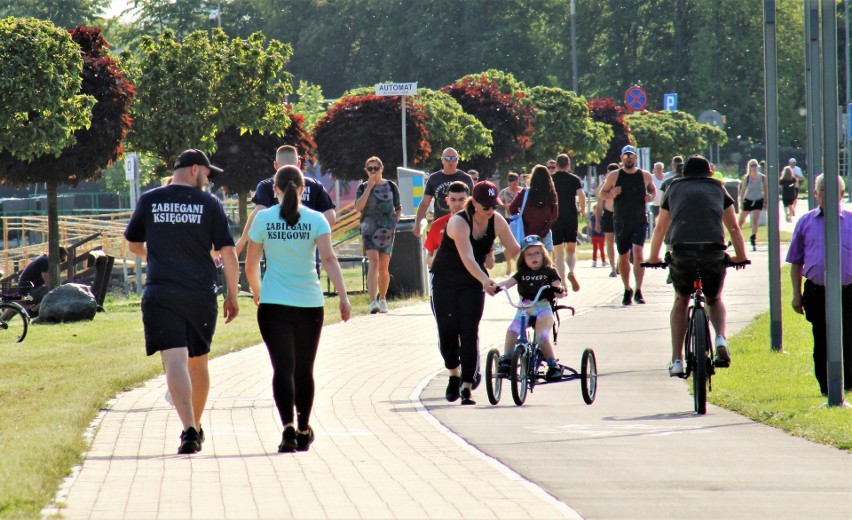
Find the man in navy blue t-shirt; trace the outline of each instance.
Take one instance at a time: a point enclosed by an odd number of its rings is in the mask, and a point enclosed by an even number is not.
[[[217,320],[217,271],[210,250],[218,251],[223,264],[227,288],[223,309],[227,324],[239,313],[237,302],[239,267],[226,215],[220,201],[203,190],[209,179],[223,170],[211,165],[206,155],[199,150],[191,149],[180,154],[174,166],[173,182],[169,185],[151,190],[142,195],[125,231],[130,252],[147,260],[147,281],[142,301],[143,321],[147,354],[161,353],[170,394],[184,427],[178,453],[193,453],[200,451],[204,438],[200,423],[209,390],[208,355]]]
[[[304,175],[305,186],[301,202],[306,207],[323,213],[330,226],[333,227],[336,219],[335,206],[322,183],[311,177]],[[255,206],[248,218],[242,235],[236,245],[236,254],[239,255],[248,243],[248,232],[257,212],[278,204],[278,200],[274,193],[274,178],[270,177],[259,182],[256,188],[254,196],[251,200]],[[274,172],[283,166],[292,165],[301,169],[301,161],[295,146],[285,145],[276,149],[276,158],[274,162]]]

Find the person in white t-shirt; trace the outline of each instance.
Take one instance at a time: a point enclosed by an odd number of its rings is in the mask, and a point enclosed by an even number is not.
[[[655,223],[659,214],[659,210],[662,198],[664,192],[661,189],[663,182],[671,176],[671,172],[664,172],[664,166],[662,162],[657,162],[653,164],[652,175],[652,181],[657,191],[653,200],[649,204],[652,215]]]
[[[296,166],[284,166],[277,171],[274,178],[274,192],[280,204],[258,212],[249,231],[249,241],[246,262],[246,273],[257,309],[257,318],[260,331],[269,353],[273,368],[273,395],[284,427],[283,438],[278,447],[279,452],[307,451],[315,438],[309,422],[314,396],[313,367],[324,319],[324,295],[315,270],[315,251],[318,247],[323,267],[339,296],[340,319],[347,321],[351,311],[340,267],[332,247],[330,226],[323,214],[303,206],[300,202],[305,186],[301,171]],[[267,267],[261,283],[260,259],[265,255]]]
[[[804,175],[802,169],[797,166],[797,162],[795,158],[791,158],[788,160],[788,164],[797,180],[799,185],[802,185],[804,179]],[[792,216],[795,216],[795,212],[798,198],[796,198],[792,204]]]

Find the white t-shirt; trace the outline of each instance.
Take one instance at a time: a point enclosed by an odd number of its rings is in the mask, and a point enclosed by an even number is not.
[[[317,237],[331,232],[330,227],[323,214],[303,206],[299,207],[300,219],[294,226],[290,226],[279,216],[280,206],[273,206],[257,213],[249,232],[249,238],[254,242],[262,244],[267,263],[267,267],[262,280],[260,302],[298,307],[323,307],[324,299],[321,285],[315,269],[315,251]]]
[[[656,189],[656,193],[654,198],[650,205],[657,206],[661,204],[663,193],[660,188],[664,181],[670,177],[673,176],[673,172],[664,172],[662,179],[657,179],[656,175],[652,174],[652,181]]]
[[[803,172],[801,168],[796,165],[790,167],[793,173],[796,177],[800,179],[803,178]]]

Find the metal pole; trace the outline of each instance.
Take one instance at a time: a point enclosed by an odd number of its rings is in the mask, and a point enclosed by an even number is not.
[[[403,167],[407,167],[407,147],[406,118],[406,96],[403,94],[401,104],[401,110],[402,114],[401,118],[402,122],[402,145]]]
[[[807,149],[808,208],[812,209],[816,206],[813,191],[815,179],[818,173],[822,171],[822,137],[820,117],[821,95],[819,86],[820,82],[819,24],[819,0],[806,0],[805,13],[806,51],[805,55],[806,71],[806,99],[807,121]]]
[[[847,109],[845,125],[846,130],[844,142],[845,158],[845,163],[844,174],[849,180],[852,170],[852,149],[850,149],[850,141],[852,141],[852,128],[849,123],[851,114],[849,110],[850,102],[850,88],[852,88],[852,80],[850,77],[850,38],[849,31],[850,27],[849,20],[849,0],[844,0],[845,54],[845,102],[844,107]]]
[[[571,37],[572,59],[572,85],[575,95],[579,95],[578,88],[578,73],[577,68],[576,45],[576,17],[575,0],[570,0],[570,23]]]
[[[821,6],[823,59],[822,66],[822,82],[824,150],[824,168],[825,264],[825,293],[828,399],[828,406],[841,406],[844,400],[842,359],[842,348],[840,256],[838,166],[837,103],[838,95],[837,60],[837,34],[836,5],[834,0],[822,0]]]
[[[221,0],[218,1],[217,14],[217,19],[218,27],[220,30],[222,26],[221,21],[221,13],[222,15],[221,6]]]
[[[778,203],[778,107],[777,84],[777,57],[775,15],[775,0],[764,0],[764,50],[765,102],[766,160],[766,175],[768,186],[768,198],[767,218],[769,241],[768,255],[769,265],[770,344],[772,350],[778,352],[783,351],[782,338],[780,265],[780,253],[778,220],[779,216]]]

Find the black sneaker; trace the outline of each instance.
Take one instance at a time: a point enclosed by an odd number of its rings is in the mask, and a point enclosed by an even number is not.
[[[198,433],[194,427],[190,427],[180,434],[181,443],[177,454],[191,454],[196,453],[201,450],[201,446]]]
[[[473,377],[472,388],[474,390],[480,385],[482,378],[482,376],[478,369]]]
[[[296,430],[293,426],[289,426],[285,428],[282,436],[282,440],[278,448],[278,453],[290,453],[295,451],[298,449],[297,436]]]
[[[466,388],[461,390],[461,405],[475,405],[476,403],[471,397],[471,390]]]
[[[205,442],[205,436],[203,428],[199,427],[198,436],[199,434],[199,452],[202,451],[202,447],[204,442]]]
[[[548,368],[547,372],[545,377],[547,381],[557,381],[562,379],[563,373],[563,369],[557,365],[556,367],[552,367]]]
[[[460,393],[460,387],[461,381],[460,377],[456,376],[449,376],[449,380],[445,395],[448,402],[453,402],[459,399]]]
[[[505,357],[500,360],[498,367],[498,375],[507,376],[510,374],[511,366],[511,359]]]
[[[308,433],[298,433],[296,436],[297,447],[297,451],[303,452],[308,451],[310,446],[313,442],[315,438],[312,428],[308,427]]]
[[[636,289],[633,299],[637,304],[645,304],[645,301],[640,290]]]
[[[624,291],[624,294],[622,302],[623,305],[631,305],[634,292],[632,289],[628,289]]]

